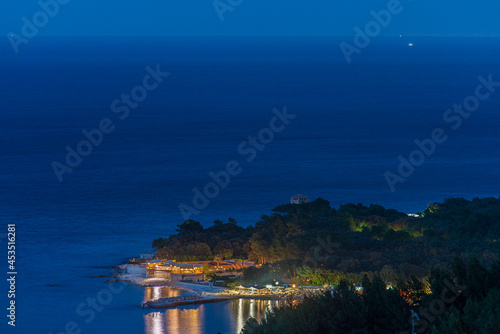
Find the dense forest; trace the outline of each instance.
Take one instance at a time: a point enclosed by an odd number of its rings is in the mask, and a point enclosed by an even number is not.
[[[319,333],[345,333],[410,334],[412,326],[412,310],[418,315],[414,319],[414,333],[451,334],[484,334],[499,333],[500,309],[500,262],[496,262],[487,270],[476,257],[472,257],[466,262],[456,257],[450,264],[450,269],[432,269],[429,278],[423,283],[414,277],[408,281],[399,281],[396,287],[387,289],[386,283],[378,276],[370,280],[366,275],[362,282],[362,293],[358,292],[352,284],[343,279],[334,289],[328,290],[318,296],[305,297],[300,303],[291,299],[284,305],[267,314],[260,324],[253,318],[248,320],[242,332],[244,334]]]
[[[242,277],[232,284],[253,283],[268,283],[274,280],[302,285],[316,284],[325,287],[325,292],[319,295],[306,296],[302,300],[292,299],[266,316],[261,324],[251,318],[244,327],[243,334],[277,333],[411,333],[412,309],[419,317],[420,321],[415,320],[415,332],[436,334],[499,333],[500,309],[500,262],[498,257],[500,233],[500,199],[490,198],[467,200],[460,198],[447,199],[442,203],[432,203],[422,212],[412,216],[377,205],[347,204],[333,209],[328,201],[320,198],[305,204],[287,204],[276,207],[270,216],[264,214],[254,226],[240,227],[232,217],[227,223],[217,220],[207,229],[198,222],[189,219],[177,227],[177,234],[154,240],[153,246],[157,251],[157,257],[188,261],[212,259],[251,259],[260,265],[245,269]]]
[[[499,249],[500,229],[500,199],[490,198],[467,200],[460,198],[447,199],[442,203],[433,203],[415,217],[377,205],[347,204],[335,209],[325,200],[320,198],[305,204],[287,204],[276,207],[271,215],[265,215],[253,226],[241,227],[230,217],[227,223],[217,220],[209,228],[204,228],[198,221],[188,220],[178,226],[177,234],[154,240],[153,246],[157,251],[156,257],[174,259],[181,261],[210,260],[216,257],[223,259],[250,259],[262,265],[258,268],[248,268],[244,274],[244,281],[264,283],[272,278],[286,277],[291,280],[303,280],[320,284],[337,284],[343,278],[359,284],[365,274],[370,278],[380,276],[385,282],[394,282],[398,279],[410,279],[412,275],[420,279],[427,277],[432,268],[448,267],[455,256],[477,256],[481,263],[490,264],[496,260]]]

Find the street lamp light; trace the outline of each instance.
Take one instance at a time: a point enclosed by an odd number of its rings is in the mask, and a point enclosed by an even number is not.
[[[415,310],[411,310],[412,318],[412,334],[416,334],[416,331],[415,333],[414,328],[415,324],[414,323],[416,319],[416,321],[420,321],[420,320],[416,312],[413,311]]]

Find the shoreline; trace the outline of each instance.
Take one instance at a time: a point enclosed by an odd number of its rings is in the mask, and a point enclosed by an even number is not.
[[[182,297],[164,298],[156,300],[152,300],[139,305],[142,309],[160,309],[173,308],[181,306],[190,305],[199,305],[209,303],[221,302],[225,301],[242,299],[249,300],[258,300],[281,301],[286,299],[275,296],[251,296],[247,295],[243,296],[233,295],[205,295],[198,298],[194,296],[189,297]]]
[[[209,298],[207,297],[201,297],[197,299],[175,300],[161,299],[153,301],[149,301],[140,305],[141,308],[148,309],[152,308],[155,309],[159,309],[174,308],[179,306],[192,305],[199,305],[209,303],[219,302],[231,300],[236,299],[229,297],[218,297],[220,298],[214,297]]]
[[[174,281],[162,278],[147,278],[142,274],[131,274],[118,272],[116,277],[121,280],[144,287],[167,287],[189,291],[193,295],[182,297],[162,298],[148,301],[137,306],[146,309],[160,309],[173,308],[181,306],[220,302],[224,301],[240,299],[253,300],[268,300],[275,301],[286,300],[285,296],[273,295],[241,294],[229,288],[221,287],[217,287],[200,284]],[[126,267],[118,267],[123,270]]]

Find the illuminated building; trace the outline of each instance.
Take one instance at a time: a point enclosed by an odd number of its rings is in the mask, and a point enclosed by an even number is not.
[[[199,264],[194,264],[178,263],[174,261],[170,260],[151,260],[147,265],[147,277],[156,277],[170,279],[174,281],[181,281],[190,280],[195,282],[203,278],[203,266]]]

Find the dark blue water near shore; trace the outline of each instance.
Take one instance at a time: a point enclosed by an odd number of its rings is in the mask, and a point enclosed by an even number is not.
[[[18,333],[61,333],[67,321],[75,321],[83,333],[147,333],[168,332],[168,319],[184,319],[170,316],[152,332],[147,325],[154,320],[136,306],[144,297],[144,290],[128,286],[88,324],[75,311],[78,305],[107,287],[103,280],[86,276],[108,274],[107,267],[149,248],[153,238],[169,235],[182,220],[177,205],[192,202],[194,187],[202,188],[209,180],[208,172],[222,170],[230,159],[241,162],[243,170],[199,215],[191,217],[208,226],[216,218],[234,217],[243,225],[248,225],[297,193],[328,199],[334,206],[349,202],[376,203],[407,212],[423,211],[427,203],[454,196],[498,196],[500,183],[499,162],[500,90],[487,99],[456,131],[443,121],[443,112],[474,92],[479,74],[500,81],[499,39],[412,39],[414,46],[408,48],[409,39],[376,39],[347,65],[338,48],[339,39],[197,39],[111,39],[51,39],[36,37],[15,56],[8,44],[1,44],[0,106],[0,217],[4,231],[8,222],[17,224],[18,314]],[[384,171],[397,171],[399,154],[406,157],[416,148],[413,140],[428,138],[435,127],[442,127],[450,138],[392,193],[384,177]],[[53,161],[64,162],[67,144],[74,148],[83,139],[82,130],[96,128],[104,117],[112,120],[116,129],[60,183],[50,166]],[[207,304],[184,321],[196,323],[198,333],[234,332],[236,322],[252,314],[248,305]],[[158,65],[171,75],[122,121],[110,108],[111,102],[141,83],[147,67]],[[274,109],[286,107],[297,116],[250,164],[237,152],[240,143],[269,125]]]

